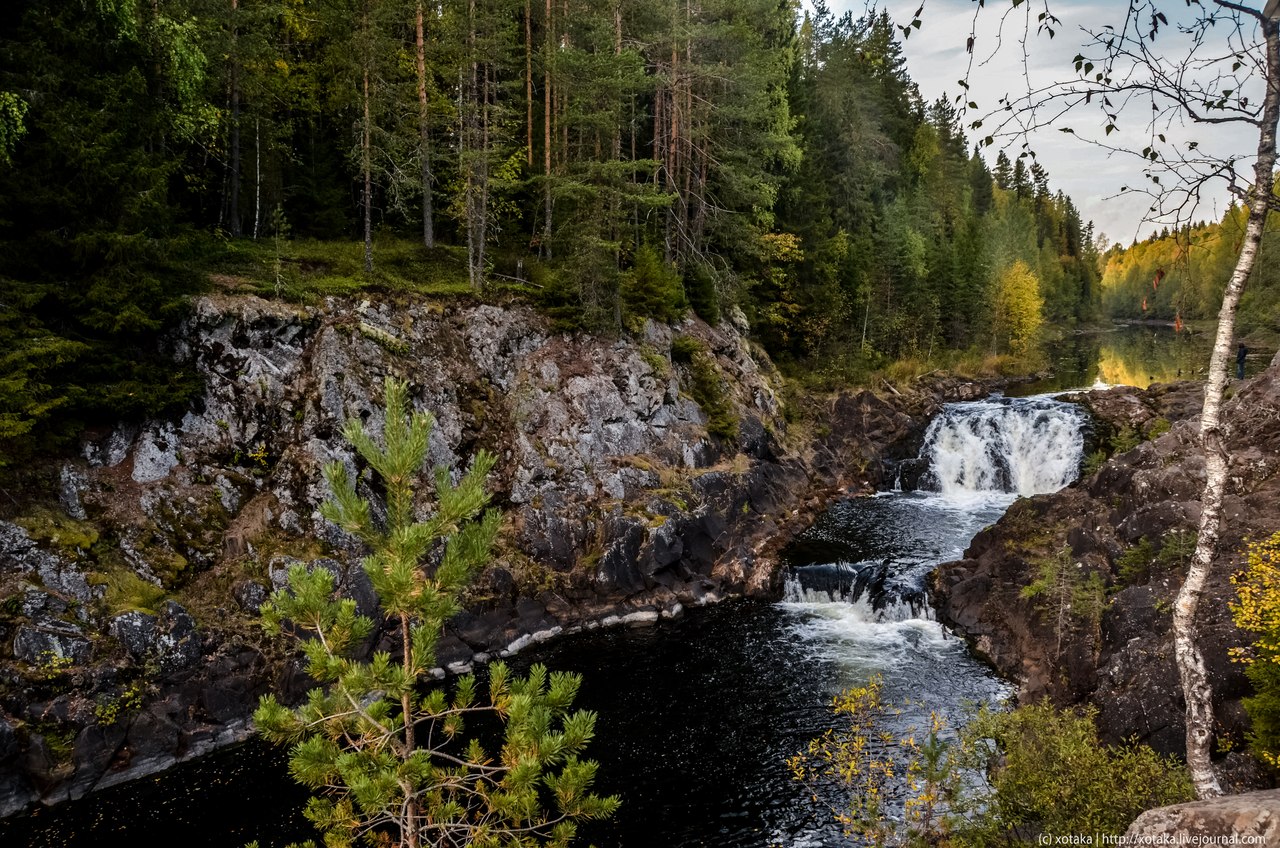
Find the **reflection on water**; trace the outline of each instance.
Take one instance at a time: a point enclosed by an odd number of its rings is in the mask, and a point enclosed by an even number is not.
[[[1128,385],[1144,388],[1154,383],[1165,383],[1179,380],[1202,379],[1206,373],[1213,339],[1206,334],[1194,335],[1187,332],[1176,333],[1166,328],[1146,328],[1132,327],[1104,335],[1099,350],[1098,364],[1100,381],[1109,385]]]
[[[1053,376],[1016,387],[1018,395],[1027,395],[1092,387],[1098,385],[1125,385],[1145,388],[1151,384],[1204,379],[1214,338],[1207,333],[1175,332],[1172,327],[1143,325],[1123,325],[1109,331],[1076,334],[1052,343],[1048,354]],[[1254,364],[1250,363],[1249,374],[1253,373]]]

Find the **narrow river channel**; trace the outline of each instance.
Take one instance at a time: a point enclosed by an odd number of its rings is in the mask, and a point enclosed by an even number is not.
[[[999,700],[1008,688],[933,619],[924,591],[926,575],[939,563],[959,557],[976,531],[996,520],[1016,496],[1056,490],[1073,480],[1080,463],[1084,417],[1075,405],[1040,398],[996,399],[947,406],[930,425],[918,462],[905,464],[919,487],[837,502],[790,547],[785,597],[779,603],[727,602],[652,628],[579,634],[519,659],[582,672],[585,679],[579,703],[600,713],[593,755],[601,761],[600,789],[625,798],[619,815],[589,834],[596,845],[641,848],[692,846],[825,846],[843,843],[826,810],[815,807],[788,775],[785,759],[831,726],[830,699],[842,689],[882,674],[889,701],[912,704],[886,729],[898,732],[922,724],[930,709],[959,720],[969,704]],[[40,814],[0,823],[3,845],[84,845],[118,833],[138,844],[238,846],[253,838],[274,846],[306,835],[297,815],[301,794],[290,782],[279,758],[254,745]]]

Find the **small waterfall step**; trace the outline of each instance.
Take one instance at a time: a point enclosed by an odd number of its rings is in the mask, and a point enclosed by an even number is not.
[[[922,586],[899,580],[896,565],[891,559],[880,562],[849,563],[841,562],[801,566],[790,569],[784,580],[784,601],[790,603],[824,604],[837,603],[860,605],[865,609],[864,620],[877,622],[898,621],[933,617],[927,596]]]

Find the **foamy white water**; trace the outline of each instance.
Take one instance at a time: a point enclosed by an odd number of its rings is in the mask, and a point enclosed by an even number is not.
[[[963,499],[977,493],[1009,493],[1024,496],[1053,492],[1069,484],[1078,473],[1082,457],[1084,413],[1078,406],[1041,397],[1021,399],[995,398],[977,402],[950,404],[931,422],[925,436],[922,458],[928,458],[927,486],[950,498]]]
[[[999,519],[1016,497],[1055,491],[1074,480],[1081,465],[1085,416],[1077,406],[1039,397],[1023,399],[996,398],[947,406],[929,425],[918,459],[927,469],[920,479],[926,491],[896,491],[836,504],[795,546],[807,557],[788,570],[781,607],[789,613],[789,635],[832,674],[827,687],[832,694],[880,675],[887,704],[908,705],[886,730],[898,734],[923,725],[935,709],[954,725],[964,720],[966,703],[999,701],[1012,690],[973,660],[964,644],[935,620],[927,595],[927,577],[940,563],[960,558],[976,532]],[[816,821],[809,832],[792,843],[799,845],[834,845],[823,824]]]

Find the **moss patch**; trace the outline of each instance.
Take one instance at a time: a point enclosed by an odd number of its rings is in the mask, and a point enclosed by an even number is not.
[[[46,507],[40,507],[28,515],[17,518],[14,522],[23,528],[33,540],[68,553],[89,551],[99,539],[99,532],[96,526],[88,522],[76,520],[62,513]]]

